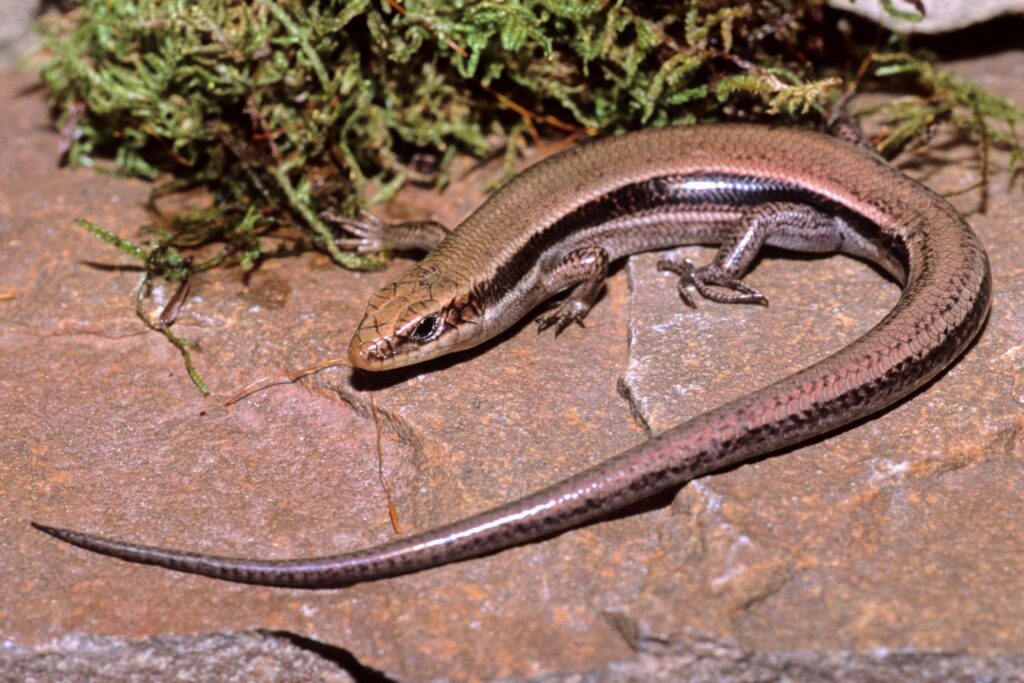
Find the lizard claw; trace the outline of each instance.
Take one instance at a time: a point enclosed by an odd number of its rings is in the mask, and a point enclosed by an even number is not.
[[[539,333],[553,326],[555,327],[555,336],[558,336],[573,323],[585,328],[583,321],[591,308],[579,300],[568,299],[564,302],[554,311],[541,315],[536,321]]]

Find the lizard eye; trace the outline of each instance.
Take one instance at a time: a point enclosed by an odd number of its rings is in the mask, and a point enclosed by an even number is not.
[[[413,340],[421,342],[430,341],[440,330],[440,320],[438,316],[434,315],[422,318],[410,335]]]

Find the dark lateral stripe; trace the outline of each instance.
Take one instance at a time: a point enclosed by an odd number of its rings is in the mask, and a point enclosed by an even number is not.
[[[834,211],[837,207],[825,199],[797,186],[762,178],[713,174],[665,176],[623,186],[572,211],[551,224],[535,231],[524,246],[498,268],[491,280],[481,285],[479,295],[482,301],[493,301],[512,288],[548,250],[577,232],[619,218],[651,209],[671,206],[704,205],[730,208],[773,202],[788,202],[808,204]]]

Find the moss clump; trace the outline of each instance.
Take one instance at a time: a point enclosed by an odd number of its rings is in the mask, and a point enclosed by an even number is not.
[[[42,24],[52,58],[43,71],[70,164],[101,167],[156,180],[153,197],[201,185],[216,199],[209,207],[176,215],[147,248],[137,247],[149,275],[182,281],[192,272],[228,262],[251,268],[270,253],[266,236],[284,226],[299,229],[299,248],[320,248],[346,268],[376,268],[384,255],[345,252],[334,241],[343,229],[327,220],[389,199],[405,181],[444,184],[452,157],[459,152],[480,156],[504,153],[510,169],[519,143],[546,135],[581,137],[639,128],[735,118],[817,120],[853,76],[864,55],[834,47],[851,43],[838,34],[819,0],[774,0],[752,3],[724,0],[581,0],[310,0],[82,0],[73,11]],[[933,119],[945,117],[988,142],[1007,142],[1021,155],[1012,126],[1021,113],[898,46],[874,57],[863,77],[902,75],[907,86],[929,94],[889,109],[894,129],[882,143],[895,149],[926,133]],[[990,133],[992,117],[1008,122],[1004,131]],[[222,246],[209,257],[210,244]]]
[[[800,43],[815,1],[765,3],[756,10],[744,3],[559,2],[552,0],[417,2],[222,0],[86,0],[69,16],[45,24],[52,57],[44,72],[73,165],[95,165],[102,156],[112,157],[119,171],[153,179],[166,169],[174,178],[154,188],[155,195],[195,185],[208,186],[217,196],[216,206],[194,220],[180,216],[174,230],[179,245],[224,240],[244,263],[254,263],[263,252],[259,236],[284,222],[303,228],[309,240],[347,267],[373,267],[380,259],[341,252],[320,215],[347,212],[388,199],[407,180],[442,183],[455,151],[482,156],[536,129],[586,134],[714,119],[738,102],[763,102],[771,113],[804,111],[823,105],[840,81],[833,77],[815,80],[809,62],[797,64],[774,53],[780,45]]]

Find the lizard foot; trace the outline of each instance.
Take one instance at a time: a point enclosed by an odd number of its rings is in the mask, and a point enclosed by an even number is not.
[[[590,306],[578,299],[568,298],[557,309],[541,315],[536,321],[538,334],[554,325],[556,337],[574,322],[584,328],[583,320],[590,311]]]
[[[384,231],[386,226],[380,219],[373,214],[362,210],[357,218],[342,216],[329,211],[321,212],[320,217],[332,223],[342,226],[344,230],[355,236],[350,238],[338,238],[334,240],[338,247],[360,253],[376,252],[383,251],[385,247]]]
[[[671,272],[679,275],[678,288],[680,297],[688,307],[696,308],[696,303],[688,289],[692,285],[703,298],[719,303],[749,303],[768,306],[768,299],[756,289],[745,283],[740,279],[727,273],[717,265],[697,266],[688,259],[678,261],[667,258],[659,259],[657,266],[659,270]]]

